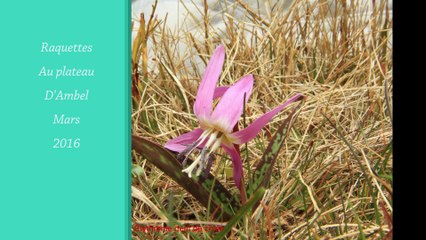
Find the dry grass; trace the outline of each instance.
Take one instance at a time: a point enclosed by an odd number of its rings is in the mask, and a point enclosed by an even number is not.
[[[269,7],[270,16],[263,16],[236,0],[236,6],[246,14],[245,20],[232,19],[231,10],[221,16],[227,27],[224,33],[211,26],[209,8],[199,10],[205,15],[190,31],[181,30],[177,34],[164,27],[164,19],[151,19],[148,27],[149,13],[145,13],[145,40],[149,46],[138,60],[138,91],[140,98],[135,97],[133,117],[133,133],[163,143],[196,127],[196,119],[191,110],[197,88],[207,61],[214,48],[221,43],[226,46],[227,55],[220,85],[229,85],[249,73],[255,75],[255,85],[246,110],[246,121],[250,122],[296,93],[302,93],[308,97],[278,159],[269,188],[259,208],[244,219],[244,223],[235,227],[227,239],[295,239],[384,239],[390,237],[392,226],[392,127],[391,115],[392,77],[392,21],[389,6],[383,1],[355,1],[346,5],[339,1],[334,2],[333,7],[325,1],[297,1],[285,12],[279,4]],[[138,155],[134,154],[133,163],[138,172],[133,178],[133,186],[143,192],[143,197],[133,199],[133,222],[159,226],[166,224],[170,215],[183,223],[219,225],[196,200],[165,175]],[[248,144],[248,156],[243,146],[244,174],[248,173],[247,166],[255,166],[279,123],[287,117],[288,111],[275,118],[262,133]],[[226,187],[236,190],[229,172],[230,161],[218,160],[212,170]],[[214,234],[208,233],[177,234],[180,239],[211,239]],[[151,233],[152,239],[161,239],[160,233]],[[134,234],[134,239],[144,239],[140,235]]]

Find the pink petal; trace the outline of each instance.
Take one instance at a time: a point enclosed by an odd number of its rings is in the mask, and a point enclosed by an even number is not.
[[[216,49],[211,58],[207,66],[203,75],[202,80],[198,89],[194,106],[194,112],[199,120],[207,118],[210,116],[212,110],[213,98],[217,83],[222,70],[223,65],[225,58],[225,50],[223,46],[219,45]]]
[[[184,150],[187,146],[193,143],[200,137],[203,132],[203,130],[199,128],[189,132],[181,135],[167,142],[164,147],[168,149],[173,151],[180,152]]]
[[[211,123],[215,124],[223,129],[228,132],[231,132],[233,128],[238,121],[242,113],[243,109],[244,99],[244,95],[246,95],[245,101],[247,101],[250,96],[253,86],[254,79],[252,75],[247,75],[241,79],[233,85],[228,89],[220,100],[212,114],[211,119]]]
[[[232,134],[230,135],[234,138],[238,140],[234,143],[237,144],[242,144],[247,142],[251,140],[256,137],[256,136],[267,123],[278,113],[286,107],[291,103],[297,100],[302,97],[304,97],[300,94],[297,94],[291,98],[285,102],[285,103],[266,113],[257,119],[251,124],[247,127],[246,128]]]
[[[230,146],[222,145],[222,147],[230,156],[232,160],[233,166],[233,175],[236,186],[241,190],[242,184],[241,186],[242,172],[242,161],[239,152],[233,147],[235,146]]]
[[[229,88],[229,86],[220,86],[222,87],[217,87],[215,90],[213,97],[213,99],[216,99],[222,97]]]

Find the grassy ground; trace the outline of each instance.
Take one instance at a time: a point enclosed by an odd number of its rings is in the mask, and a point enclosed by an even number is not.
[[[215,47],[222,42],[226,47],[226,61],[219,86],[231,84],[247,74],[255,74],[255,83],[253,93],[246,107],[246,122],[251,122],[265,112],[282,103],[294,93],[303,93],[307,98],[279,156],[271,178],[271,183],[258,210],[244,217],[243,223],[234,227],[226,239],[391,239],[392,221],[392,19],[387,2],[373,1],[366,5],[361,2],[343,4],[337,0],[333,8],[325,1],[297,1],[285,12],[280,5],[271,6],[270,16],[263,16],[240,1],[235,1],[247,16],[245,21],[239,22],[228,14],[221,16],[227,24],[226,31],[220,32],[211,25],[208,7],[200,10],[204,16],[193,30],[174,33],[165,27],[163,19],[157,19],[146,13],[137,54],[133,55],[135,73],[134,80],[133,133],[163,144],[170,139],[195,128],[197,122],[192,110],[195,95],[206,63]],[[133,152],[133,223],[164,227],[170,214],[182,223],[197,225],[205,224],[221,226],[225,224],[209,218],[205,208],[175,182],[139,155]],[[248,174],[250,166],[256,165],[275,130],[290,111],[283,111],[257,137],[242,148],[244,175]],[[230,175],[230,164],[225,155],[215,162],[212,171],[226,187],[238,193]],[[188,233],[177,234],[180,239],[212,239],[213,233]],[[134,239],[160,239],[162,234],[153,232],[145,236],[134,232]]]

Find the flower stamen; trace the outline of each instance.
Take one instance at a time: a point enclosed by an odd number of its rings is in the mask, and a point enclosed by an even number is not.
[[[203,132],[199,138],[193,143],[187,147],[180,153],[177,156],[178,159],[182,159],[185,155],[185,157],[182,162],[182,166],[185,166],[187,162],[187,160],[189,156],[193,151],[195,149],[199,147],[205,140],[209,135],[211,133],[212,129],[210,129],[208,130]]]
[[[192,172],[193,170],[201,159],[201,156],[198,156],[196,160],[187,168],[181,171],[187,173],[189,177],[190,178],[191,178]]]
[[[195,143],[190,145],[188,148],[183,151],[186,156],[184,162],[185,164],[188,157],[192,151],[208,138],[207,142],[201,151],[201,153],[193,163],[182,171],[185,172],[191,177],[193,171],[197,164],[199,164],[196,174],[196,177],[200,175],[202,170],[206,168],[207,163],[208,161],[211,168],[211,160],[212,153],[218,149],[221,145],[223,135],[221,132],[210,129],[205,131]],[[209,150],[207,154],[208,148]]]
[[[213,154],[209,155],[209,156],[207,160],[207,165],[204,170],[204,173],[206,177],[210,171],[211,168],[214,160],[215,158],[214,154]]]
[[[221,145],[222,138],[222,134],[219,133],[220,137],[218,138],[216,138],[216,136],[218,132],[214,132],[217,133],[209,139],[209,143],[211,139],[213,139],[211,142],[213,142],[213,145],[210,150],[208,154],[207,154],[209,157],[209,160],[211,156],[213,156],[213,154]],[[200,175],[201,171],[204,169],[205,169],[206,162],[208,159],[205,158],[205,152],[204,147],[202,152],[201,159],[201,163],[198,169],[196,174],[197,176]],[[208,145],[206,145],[206,149],[210,147],[211,145],[211,143]],[[203,150],[204,152],[204,157],[203,154]]]
[[[201,159],[200,168],[204,169],[205,164],[206,160],[206,152],[207,148],[205,147],[204,147],[201,152]]]

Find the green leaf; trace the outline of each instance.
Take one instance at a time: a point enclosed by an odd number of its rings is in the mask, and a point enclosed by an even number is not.
[[[162,146],[146,139],[132,135],[132,148],[138,153],[145,157],[149,162],[153,164],[179,184],[191,194],[204,206],[210,210],[210,213],[215,213],[216,218],[226,222],[240,207],[240,205],[224,186],[212,175],[209,173],[207,176],[201,175],[197,177],[193,176],[190,178],[182,172],[182,166],[180,161],[169,151]],[[189,158],[188,160],[188,165],[192,162]]]
[[[293,118],[297,109],[300,107],[303,102],[300,102],[293,110],[288,117],[284,121],[278,129],[269,144],[264,153],[253,174],[252,180],[252,184],[251,188],[247,189],[249,196],[251,196],[254,188],[254,191],[262,187],[266,188],[269,183],[270,179],[272,175],[272,170],[275,163],[277,157],[287,135],[288,130],[292,128],[292,123],[297,117],[297,116]],[[259,202],[258,201],[255,205],[253,210],[258,206]]]
[[[233,218],[228,221],[223,230],[216,235],[213,239],[214,240],[219,240],[224,239],[225,235],[231,230],[234,225],[238,223],[243,216],[255,205],[260,201],[264,194],[266,190],[264,187],[260,187],[252,196],[237,212]]]

